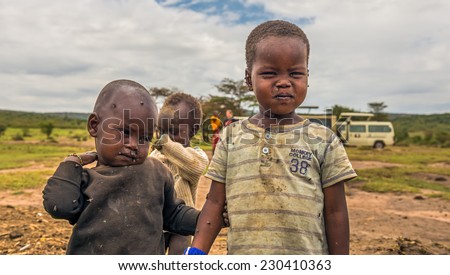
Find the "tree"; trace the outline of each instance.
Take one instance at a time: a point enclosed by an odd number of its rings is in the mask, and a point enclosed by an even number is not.
[[[7,128],[7,126],[0,124],[0,136],[2,136],[6,130]]]
[[[368,103],[369,108],[370,112],[374,113],[375,114],[381,113],[384,109],[388,107],[388,106],[383,103],[385,102],[370,102],[372,103]]]
[[[224,96],[218,96],[208,95],[210,96],[206,99],[200,98],[200,100],[205,118],[209,117],[214,111],[218,111],[221,118],[224,118],[225,112],[227,109],[231,109],[235,113],[236,113],[235,108],[234,106],[235,102],[232,98]]]
[[[162,88],[156,87],[150,87],[149,90],[150,94],[154,97],[157,102],[159,98],[163,98],[163,100],[167,97],[172,94],[180,91],[179,89],[175,87],[171,88],[161,87]]]
[[[388,120],[388,118],[387,114],[383,113],[382,113],[384,109],[388,107],[388,106],[383,103],[385,102],[372,102],[367,104],[371,113],[374,113],[374,120]]]
[[[230,106],[227,106],[227,109],[233,110],[234,114],[238,115],[242,115],[246,113],[245,109],[243,108],[242,103],[247,102],[251,104],[256,102],[256,99],[253,94],[244,83],[244,80],[233,80],[229,78],[224,78],[219,84],[215,85],[218,91],[227,95],[232,95],[230,100],[234,103]],[[219,98],[225,98],[223,97],[216,97]]]
[[[41,132],[47,135],[47,138],[50,138],[52,132],[54,128],[54,125],[50,122],[40,123]]]
[[[336,118],[339,118],[340,114],[344,112],[355,112],[355,110],[351,108],[339,105],[336,105],[332,106],[332,114],[336,116]]]

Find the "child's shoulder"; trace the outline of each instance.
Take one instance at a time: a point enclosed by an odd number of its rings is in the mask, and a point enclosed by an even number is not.
[[[309,119],[305,119],[303,123],[303,127],[308,130],[308,133],[311,134],[315,135],[320,136],[327,139],[333,137],[334,133],[330,128],[326,126],[319,123],[310,121]]]
[[[147,166],[158,168],[161,167],[167,168],[166,167],[157,157],[158,154],[156,153],[148,156],[146,160],[143,164]]]
[[[146,171],[146,173],[150,173],[159,177],[167,177],[172,174],[171,173],[170,169],[159,159],[153,156],[148,156],[146,160],[143,164]]]

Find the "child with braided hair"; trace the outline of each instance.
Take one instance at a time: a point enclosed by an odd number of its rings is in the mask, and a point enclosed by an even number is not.
[[[156,158],[165,164],[172,173],[174,178],[177,197],[185,201],[186,205],[194,207],[196,199],[198,183],[200,177],[204,172],[209,162],[208,155],[199,147],[191,147],[190,142],[200,128],[202,116],[202,111],[201,106],[198,100],[189,94],[179,92],[171,95],[166,99],[160,111],[157,122],[159,139],[153,145],[154,149],[149,156]],[[166,249],[169,255],[181,255],[186,248],[191,244],[191,236],[184,236],[170,232],[165,232]]]

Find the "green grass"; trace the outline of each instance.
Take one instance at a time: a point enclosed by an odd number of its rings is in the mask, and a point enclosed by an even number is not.
[[[54,142],[69,142],[86,141],[92,139],[89,135],[86,129],[68,129],[54,128],[51,135],[51,139],[49,140],[46,135],[42,132],[40,128],[20,128],[8,127],[4,133],[4,134],[0,136],[0,142],[14,141],[18,141],[17,137],[21,137],[23,139],[22,142]]]
[[[423,172],[423,170],[419,169],[400,167],[385,167],[387,168],[370,169],[366,169],[358,170],[359,180],[365,181],[368,186],[383,185],[380,183],[389,183],[389,185],[395,186],[395,190],[389,190],[389,187],[386,187],[387,191],[400,191],[397,189],[401,186],[404,186],[406,190],[414,191],[418,191],[420,188],[438,191],[446,192],[450,193],[450,188],[438,183],[428,181],[419,179],[415,175],[415,173]],[[385,192],[386,190],[381,189],[375,190],[370,190],[371,191]]]
[[[445,199],[450,200],[450,186],[438,182],[425,180],[417,176],[420,173],[436,174],[446,176],[450,176],[450,170],[446,167],[432,166],[432,164],[439,163],[446,165],[450,165],[450,148],[421,147],[390,147],[383,150],[375,150],[371,148],[347,148],[347,152],[351,161],[376,161],[400,164],[403,166],[397,167],[391,167],[372,169],[357,169],[358,178],[355,180],[361,183],[361,189],[366,191],[384,193],[389,192],[412,193],[420,194],[425,193],[430,197],[439,197]]]
[[[23,130],[18,128],[8,128],[6,132],[0,139],[0,190],[12,190],[16,192],[20,192],[24,189],[42,187],[46,182],[48,177],[52,175],[59,162],[63,160],[68,154],[76,152],[84,152],[93,150],[93,144],[88,138],[86,142],[78,142],[77,136],[86,135],[86,130],[78,129],[59,129],[55,128],[52,134],[53,140],[48,142],[45,135],[40,132],[40,129],[32,129],[26,130],[29,136],[25,137],[23,141],[11,141],[11,137],[17,134],[23,134]],[[36,166],[43,168],[36,170]],[[5,171],[5,169],[13,169],[10,171]],[[26,169],[33,167],[33,169],[28,170]]]
[[[402,147],[393,146],[380,150],[375,150],[370,147],[347,147],[346,149],[350,159],[353,160],[379,161],[402,164],[414,164],[414,165],[438,163],[439,162],[450,164],[450,148],[441,148],[420,146]]]
[[[73,146],[54,144],[43,144],[23,143],[5,144],[0,142],[0,170],[4,169],[8,169],[26,167],[34,165],[37,163],[49,167],[62,160],[70,153],[87,151],[92,150],[92,146],[81,145],[79,146]]]
[[[54,171],[52,170],[41,170],[37,171],[17,172],[4,173],[0,173],[0,191],[8,190],[19,191],[24,189],[28,189],[35,188],[43,186],[46,182],[48,177],[52,175]]]

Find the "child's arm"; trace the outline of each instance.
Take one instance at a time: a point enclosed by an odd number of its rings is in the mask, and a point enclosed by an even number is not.
[[[344,181],[335,184],[324,189],[324,213],[326,233],[329,252],[330,254],[335,255],[343,254],[348,255],[349,253],[349,222],[346,202]]]
[[[164,182],[164,196],[163,219],[163,229],[168,231],[182,235],[194,235],[196,226],[200,211],[192,207],[185,205],[184,201],[178,198],[175,191],[173,178],[168,168],[160,162],[158,161],[159,165],[161,165],[160,171],[164,176],[165,180],[161,180]]]
[[[95,161],[96,157],[95,151],[89,153],[77,155],[75,154],[68,157],[62,162],[60,164],[53,176],[49,178],[43,192],[43,204],[45,209],[53,218],[62,219],[67,219],[71,224],[75,224],[84,206],[84,198],[81,189],[83,178],[82,172],[83,172],[82,164],[87,164]]]
[[[225,202],[225,184],[213,181],[206,201],[203,207],[197,223],[197,227],[192,244],[192,247],[199,249],[206,253],[208,253],[210,249],[213,244],[215,239],[223,226],[223,222],[222,213],[224,208]]]
[[[165,155],[170,162],[179,168],[181,172],[180,175],[185,175],[189,177],[198,177],[203,173],[207,166],[209,161],[206,154],[202,155],[201,153],[194,149],[189,147],[184,147],[179,143],[172,141],[166,133],[152,146],[158,150]]]

